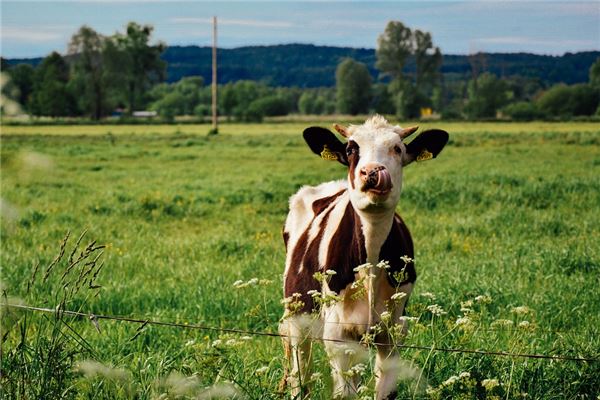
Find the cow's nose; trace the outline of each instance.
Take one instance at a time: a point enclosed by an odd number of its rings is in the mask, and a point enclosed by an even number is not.
[[[362,190],[367,191],[381,195],[389,193],[393,186],[389,172],[383,165],[375,163],[369,163],[360,169],[359,173],[362,183]]]
[[[382,171],[386,169],[383,165],[376,163],[368,163],[360,169],[360,177],[363,182],[367,183],[370,181],[374,181],[373,184],[374,185],[377,183],[379,171]]]

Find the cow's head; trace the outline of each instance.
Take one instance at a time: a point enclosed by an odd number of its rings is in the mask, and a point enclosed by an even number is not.
[[[330,130],[320,127],[311,127],[306,129],[302,135],[313,152],[328,160],[334,160],[348,166],[348,177],[351,200],[355,208],[366,211],[373,211],[395,209],[400,197],[403,167],[416,160],[420,161],[435,158],[441,151],[448,141],[448,133],[438,129],[424,131],[408,144],[403,141],[416,131],[417,127],[403,128],[389,124],[382,116],[376,115],[369,119],[362,125],[352,125],[348,127],[334,125],[335,130],[347,139],[346,143],[341,142]]]

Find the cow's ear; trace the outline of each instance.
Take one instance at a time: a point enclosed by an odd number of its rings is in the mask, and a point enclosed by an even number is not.
[[[410,163],[413,161],[425,161],[436,157],[442,150],[447,143],[449,138],[448,132],[437,129],[433,129],[431,130],[427,130],[418,135],[416,138],[406,145],[406,156],[403,164],[405,165]]]
[[[325,160],[332,160],[337,161],[345,165],[348,165],[348,161],[346,153],[346,145],[339,140],[330,130],[320,127],[310,127],[304,130],[303,135],[304,138],[311,150]]]

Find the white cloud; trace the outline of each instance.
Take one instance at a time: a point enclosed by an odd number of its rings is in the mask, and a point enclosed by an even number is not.
[[[26,28],[11,26],[2,26],[0,33],[1,39],[4,40],[8,39],[21,42],[33,42],[37,43],[44,42],[51,42],[63,38],[65,35],[61,28],[53,27],[33,28]]]
[[[576,46],[583,47],[585,46],[594,47],[598,46],[598,42],[593,40],[582,40],[560,39],[540,39],[518,36],[500,36],[498,37],[490,37],[473,39],[473,42],[481,44],[490,44],[513,45],[538,46]]]

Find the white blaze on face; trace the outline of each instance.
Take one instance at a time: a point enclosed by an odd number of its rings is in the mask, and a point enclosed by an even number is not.
[[[401,127],[390,125],[382,116],[374,116],[362,125],[349,127],[348,149],[349,153],[349,172],[350,194],[353,205],[359,210],[378,209],[394,209],[399,201],[402,184],[402,157],[406,153],[406,149],[399,134]],[[366,185],[366,181],[375,182],[387,179],[391,179],[392,189],[383,193],[376,190],[369,190],[372,185]]]

